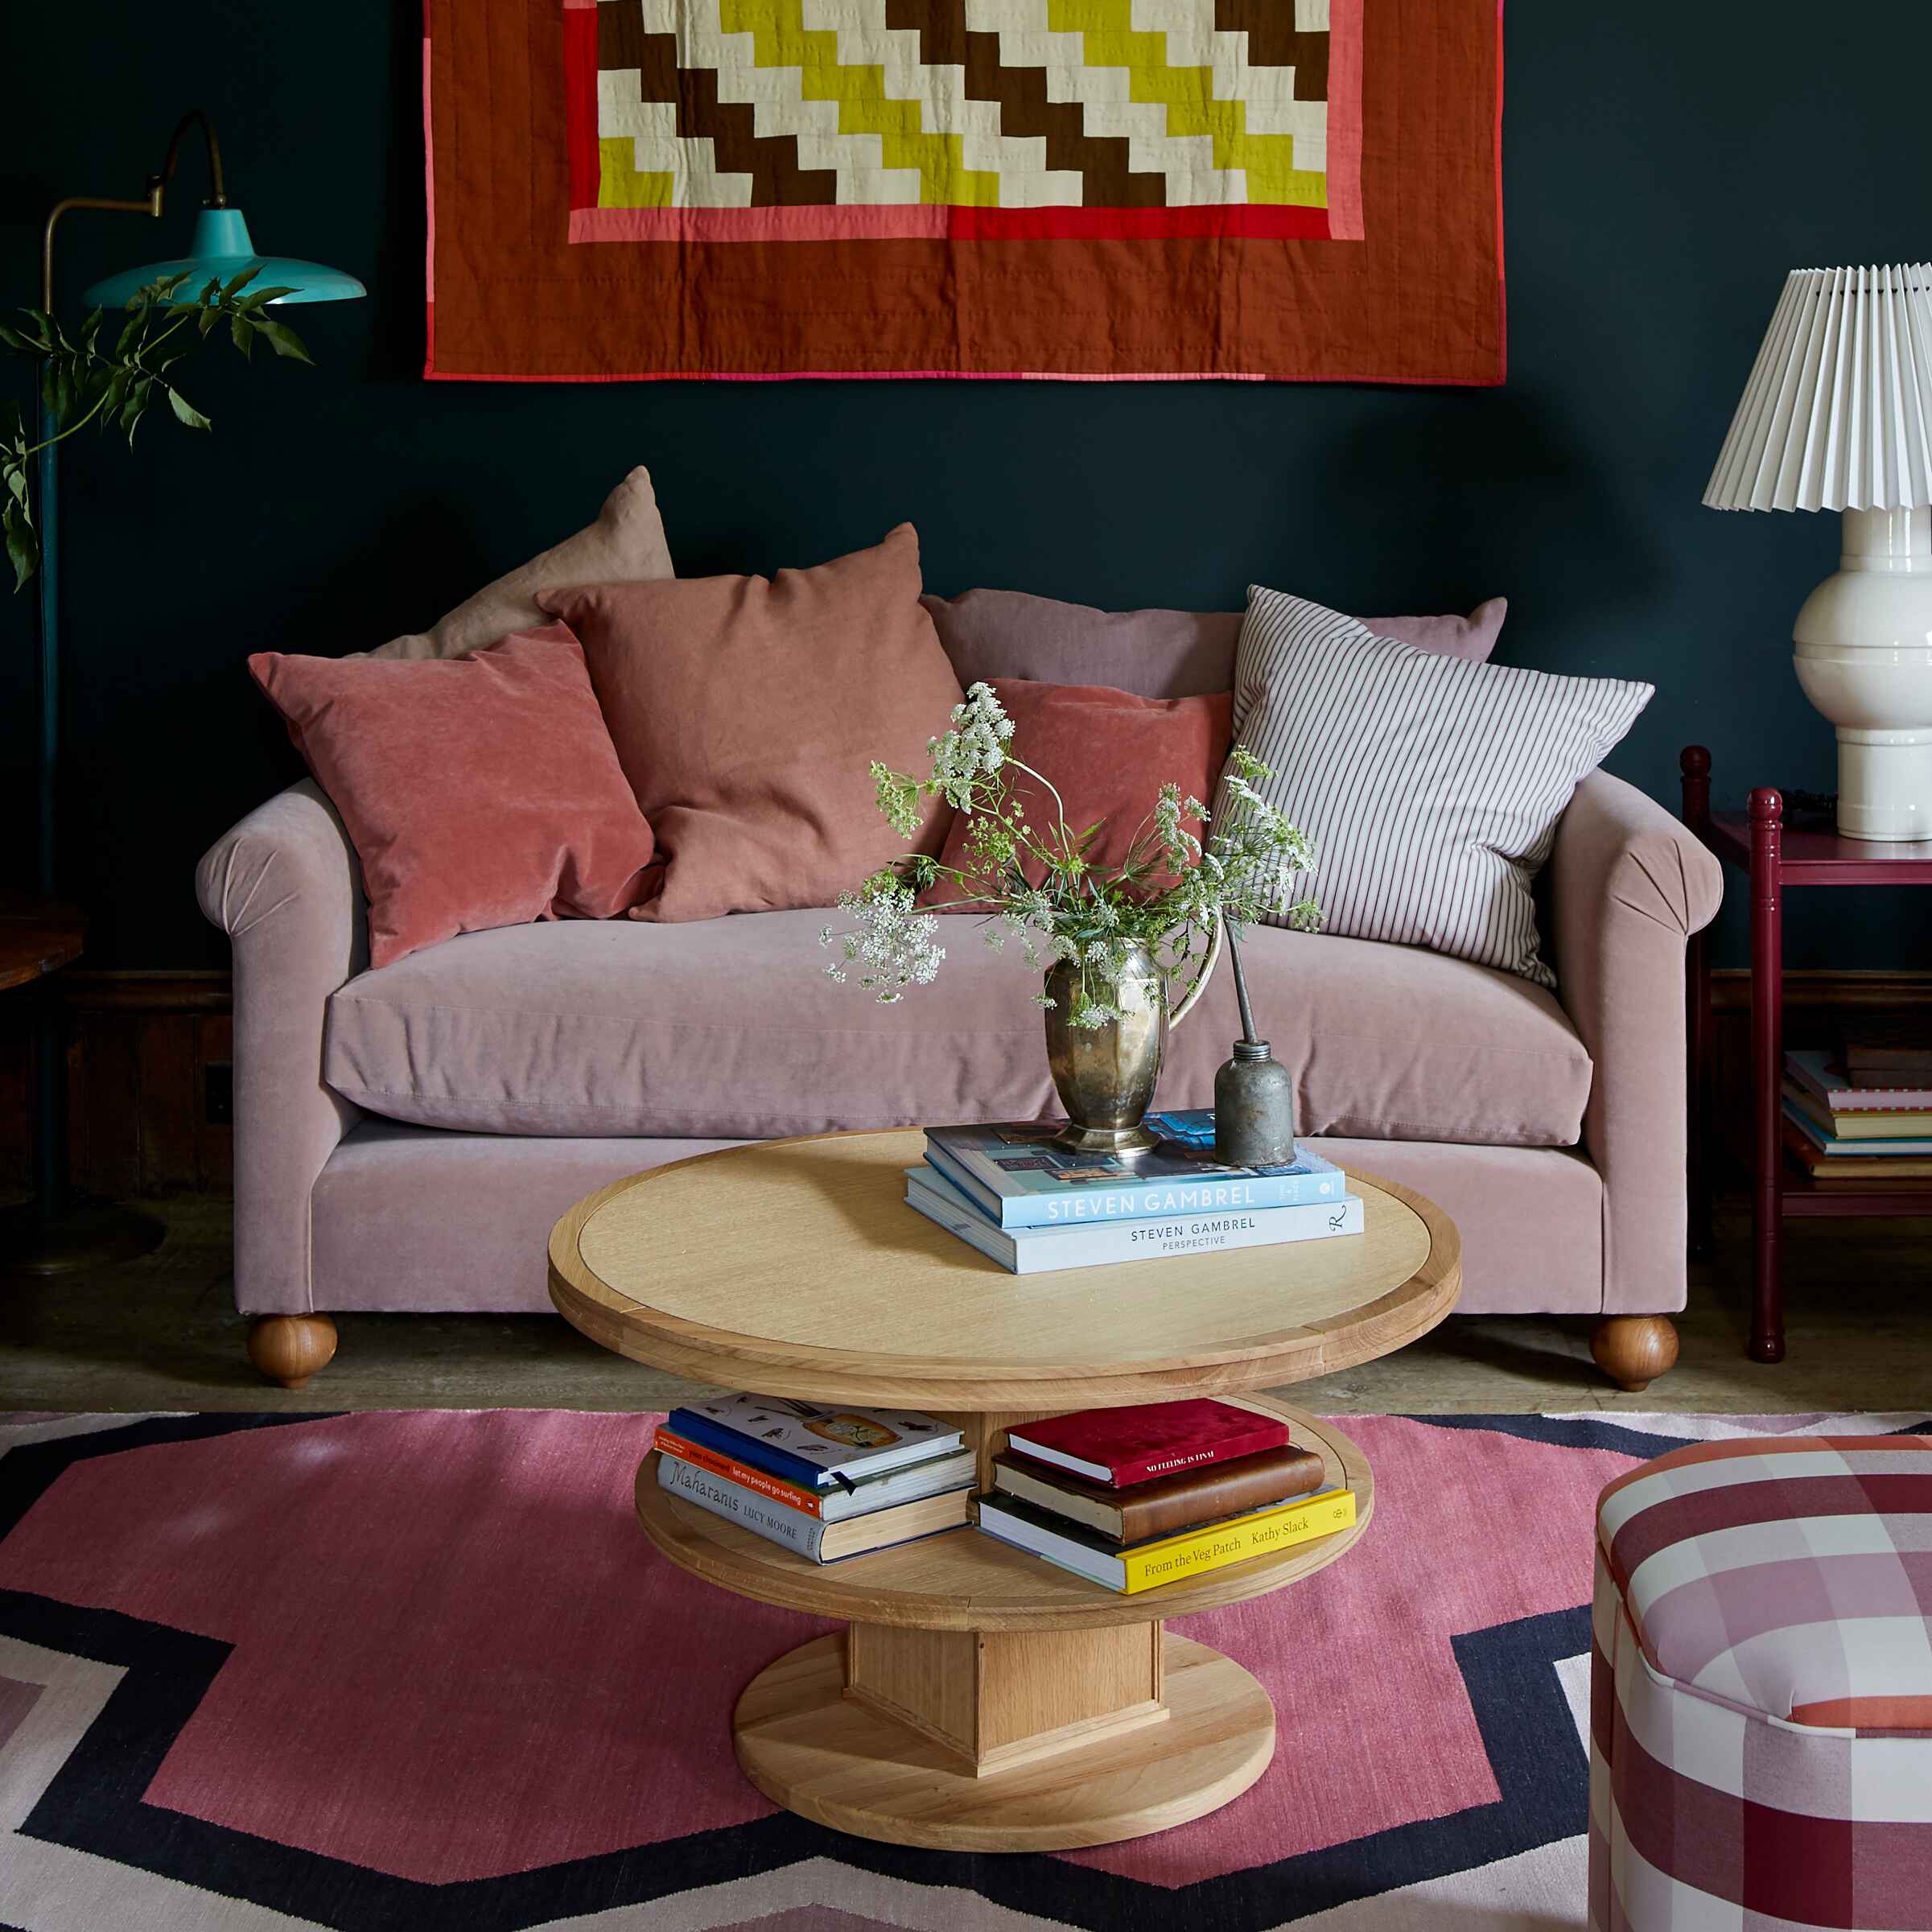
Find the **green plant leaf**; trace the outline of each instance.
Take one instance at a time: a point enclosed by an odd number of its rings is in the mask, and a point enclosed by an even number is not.
[[[131,314],[122,331],[116,346],[115,354],[117,359],[125,359],[134,348],[146,326],[148,314],[144,307]]]
[[[119,421],[131,447],[140,418],[146,408],[155,378],[143,374],[130,381],[121,410]]]
[[[198,321],[199,335],[204,339],[208,336],[225,311],[218,303],[207,303],[202,308]]]
[[[231,335],[234,347],[246,358],[251,358],[254,327],[246,315],[239,311],[229,315]]]
[[[28,490],[24,469],[19,461],[10,461],[6,470],[6,481],[10,494],[24,511],[29,505]]]
[[[42,402],[56,434],[65,426],[72,402],[72,385],[69,365],[64,357],[50,356],[43,364],[40,390]]]
[[[0,513],[0,529],[3,529],[6,550],[14,572],[14,589],[17,593],[33,575],[39,562],[39,538],[30,523],[20,514],[17,505],[10,501]]]
[[[286,324],[266,316],[253,319],[253,327],[270,342],[278,356],[309,363],[311,360],[299,337]]]
[[[134,373],[126,366],[113,369],[109,377],[97,426],[104,432],[110,422],[117,418]]]
[[[238,273],[227,282],[222,290],[224,295],[232,297],[253,281],[260,274],[262,264],[257,263]]]
[[[237,305],[253,311],[296,292],[292,286],[277,285],[252,290]]]
[[[169,385],[163,385],[167,389],[171,406],[176,418],[187,426],[194,429],[206,430],[211,427],[211,420],[187,402],[179,391]]]

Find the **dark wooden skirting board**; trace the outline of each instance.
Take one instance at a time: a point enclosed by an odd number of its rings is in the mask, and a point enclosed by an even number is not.
[[[233,1057],[229,976],[220,971],[68,971],[55,982],[70,1013],[69,1079],[72,1170],[78,1185],[109,1198],[179,1192],[227,1193],[232,1184],[232,1127],[207,1121],[209,1069],[225,1066]],[[1932,1032],[1932,971],[1810,971],[1789,973],[1784,994],[1787,1036],[1794,1044],[1829,1044],[1844,1021],[1860,1011],[1924,1012]],[[0,1001],[0,1192],[25,1186],[30,1038],[26,999]],[[1749,973],[1735,967],[1713,974],[1719,1118],[1737,1125],[1740,1145],[1749,1119]]]

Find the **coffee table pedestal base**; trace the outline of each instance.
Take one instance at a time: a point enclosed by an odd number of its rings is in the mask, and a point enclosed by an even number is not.
[[[1067,1632],[935,1631],[859,1624],[793,1650],[758,1675],[740,1698],[733,1719],[737,1761],[750,1780],[777,1804],[833,1828],[888,1843],[967,1851],[1052,1851],[1112,1843],[1164,1830],[1217,1810],[1256,1782],[1273,1757],[1275,1715],[1266,1691],[1245,1669],[1217,1651],[1147,1623]]]

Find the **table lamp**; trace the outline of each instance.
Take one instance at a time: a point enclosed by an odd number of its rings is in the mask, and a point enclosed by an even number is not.
[[[184,138],[198,128],[208,157],[209,192],[196,216],[187,255],[113,274],[85,291],[89,307],[122,306],[139,290],[163,275],[187,274],[172,300],[194,303],[212,278],[224,282],[252,267],[258,286],[285,287],[276,305],[359,298],[365,286],[352,275],[311,262],[257,255],[242,211],[229,204],[219,142],[207,115],[195,109],[181,118],[170,138],[161,171],[148,177],[141,198],[68,197],[56,203],[47,217],[42,238],[42,307],[51,312],[54,298],[53,253],[56,229],[64,215],[82,209],[163,216]],[[76,1209],[67,1199],[63,1097],[64,1068],[56,1015],[49,1001],[37,1032],[35,1232],[0,1258],[0,1271],[37,1275],[60,1273],[140,1252],[159,1239],[159,1226],[115,1209]],[[58,451],[51,411],[43,394],[37,474],[40,557],[39,575],[39,803],[35,888],[43,900],[55,897],[58,882],[55,829],[59,778],[60,653]]]
[[[1836,510],[1843,515],[1841,566],[1805,603],[1794,628],[1796,674],[1808,698],[1836,728],[1839,747],[1838,831],[1847,838],[1885,842],[1932,839],[1932,265],[1801,270],[1790,274],[1703,501],[1717,509]]]

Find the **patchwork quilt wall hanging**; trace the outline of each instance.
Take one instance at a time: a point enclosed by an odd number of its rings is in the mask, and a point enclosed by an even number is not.
[[[1504,373],[1501,0],[425,0],[425,107],[429,204],[427,374],[472,381],[618,381],[666,377],[943,377],[1500,383]]]

